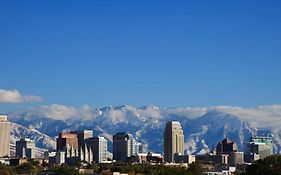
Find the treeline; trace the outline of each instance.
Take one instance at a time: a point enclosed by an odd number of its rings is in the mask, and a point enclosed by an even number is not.
[[[259,160],[255,162],[251,165],[246,168],[246,172],[245,173],[241,173],[241,175],[281,175],[281,155],[272,155],[274,156],[270,156],[262,160]]]
[[[53,165],[51,164],[39,165],[39,162],[33,161],[29,161],[31,162],[26,162],[20,165],[12,167],[1,164],[0,165],[0,175],[42,175],[46,172],[52,173],[56,175],[79,175],[77,168],[68,166],[66,165]]]
[[[203,169],[201,163],[195,163],[191,164],[188,168],[177,166],[152,165],[148,164],[134,164],[136,165],[122,163],[118,163],[106,164],[88,164],[85,168],[89,169],[93,169],[95,173],[99,173],[103,175],[109,175],[115,172],[127,173],[131,175],[180,175],[203,175]],[[61,165],[47,164],[39,165],[39,162],[33,160],[29,160],[29,162],[24,163],[20,165],[12,167],[4,165],[0,163],[0,175],[16,175],[20,174],[33,175],[42,175],[47,172],[51,174],[52,173],[56,175],[79,175],[78,167],[81,167],[81,162],[77,162],[74,166]],[[237,173],[235,174],[244,175],[281,175],[281,155],[274,155],[261,160],[259,160],[245,168],[245,172]]]
[[[177,174],[186,175],[202,175],[203,171],[201,165],[197,163],[191,164],[189,168],[177,166],[152,165],[148,164],[134,164],[136,165],[121,163],[115,163],[111,164],[88,164],[85,168],[89,169],[93,169],[95,173],[99,173],[103,175],[109,175],[113,173],[111,172],[116,172],[127,173],[131,175],[136,175],[134,174],[143,175],[179,175]],[[38,175],[46,173],[53,173],[57,175],[79,175],[78,168],[77,166],[57,165],[51,164],[47,164],[39,165],[39,162],[34,161],[30,161],[18,166],[13,167],[7,166],[0,164],[0,175],[14,175],[19,174]]]
[[[139,175],[186,175],[201,175],[203,174],[203,170],[201,164],[195,163],[191,164],[189,167],[189,168],[177,166],[154,165],[148,164],[139,164],[133,165],[118,163],[114,163],[116,164],[110,164],[108,168],[109,168],[111,172],[115,172],[128,173],[132,175],[138,174]]]

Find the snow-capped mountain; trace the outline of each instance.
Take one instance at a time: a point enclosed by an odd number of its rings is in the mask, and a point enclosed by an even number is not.
[[[55,149],[56,145],[56,142],[54,138],[52,138],[49,136],[40,132],[33,128],[27,128],[21,125],[15,123],[11,123],[11,139],[10,139],[12,151],[13,153],[15,150],[15,145],[16,141],[20,140],[20,138],[30,138],[36,142],[36,144],[35,146],[39,149],[36,149],[36,154],[40,156],[42,156],[43,152],[47,150],[50,150]]]
[[[17,112],[8,114],[10,121],[19,124],[12,132],[13,137],[18,138],[26,135],[36,140],[37,146],[41,148],[54,148],[55,144],[54,137],[60,132],[70,130],[83,130],[85,129],[94,130],[95,135],[101,135],[105,137],[111,142],[113,133],[124,131],[132,133],[139,142],[147,143],[151,151],[163,152],[163,133],[166,121],[176,120],[180,121],[183,126],[185,137],[185,146],[188,153],[203,153],[214,149],[217,143],[226,137],[231,139],[236,142],[240,151],[245,151],[245,144],[251,135],[257,134],[258,129],[248,122],[243,121],[239,116],[235,116],[219,110],[210,110],[204,111],[195,109],[183,112],[180,108],[161,108],[154,106],[147,106],[139,108],[132,106],[125,105],[115,107],[109,106],[104,108],[92,109],[87,108],[83,111],[75,112],[73,116],[61,119],[51,116],[57,113],[47,111],[33,110]],[[274,138],[274,148],[275,152],[280,152],[281,148],[281,133],[276,130],[270,130],[268,131]]]

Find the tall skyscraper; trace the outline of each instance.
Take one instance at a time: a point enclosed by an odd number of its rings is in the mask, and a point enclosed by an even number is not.
[[[177,152],[178,155],[183,155],[184,153],[184,136],[182,126],[180,122],[176,121],[170,121],[172,122],[167,122],[164,133],[164,160],[167,162],[174,162],[174,156]]]
[[[59,133],[59,135],[57,139],[57,150],[64,151],[66,151],[67,147],[74,148],[72,149],[77,150],[79,149],[78,146],[78,141],[77,134],[73,133]]]
[[[259,159],[263,159],[273,154],[273,148],[272,137],[254,136],[252,137],[251,137],[249,142],[247,143],[246,152],[246,158],[247,162],[252,162]]]
[[[81,131],[76,131],[70,132],[76,134],[77,134],[78,142],[78,146],[79,148],[84,146],[84,140],[90,138],[94,137],[93,136],[93,131],[91,130],[83,130]]]
[[[127,158],[133,156],[131,155],[135,155],[135,140],[131,134],[122,132],[120,133],[116,133],[113,137],[113,159],[117,161],[123,161],[125,162]]]
[[[31,159],[35,158],[35,141],[28,138],[23,138],[18,141],[16,141],[16,156],[20,158],[27,158]]]
[[[95,163],[101,163],[105,161],[107,161],[107,141],[104,137],[100,137],[94,137],[86,139],[85,142],[86,145],[89,146],[92,151]]]
[[[6,115],[0,115],[0,157],[4,157],[8,156],[9,158],[10,154],[10,122],[8,120]]]

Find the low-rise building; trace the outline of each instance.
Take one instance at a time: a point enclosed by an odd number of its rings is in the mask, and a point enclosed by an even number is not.
[[[196,161],[198,160],[209,163],[227,164],[228,164],[228,161],[229,155],[225,154],[206,154],[202,155],[196,155]]]
[[[175,154],[174,159],[175,159],[175,163],[184,163],[191,164],[191,163],[195,162],[196,158],[195,155],[183,155]]]

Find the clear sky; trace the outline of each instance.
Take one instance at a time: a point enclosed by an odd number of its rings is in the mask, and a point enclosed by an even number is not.
[[[109,105],[131,104],[138,106],[154,104],[165,107],[178,106],[204,106],[227,105],[252,106],[281,103],[281,0],[275,0],[196,0],[192,1],[182,0],[171,1],[159,0],[142,0],[136,1],[126,0],[52,1],[0,1],[0,89],[12,90],[16,89],[24,94],[41,96],[44,100],[38,103],[18,104],[0,104],[1,108],[13,108],[57,103],[74,106],[80,106],[86,104],[97,107]]]

